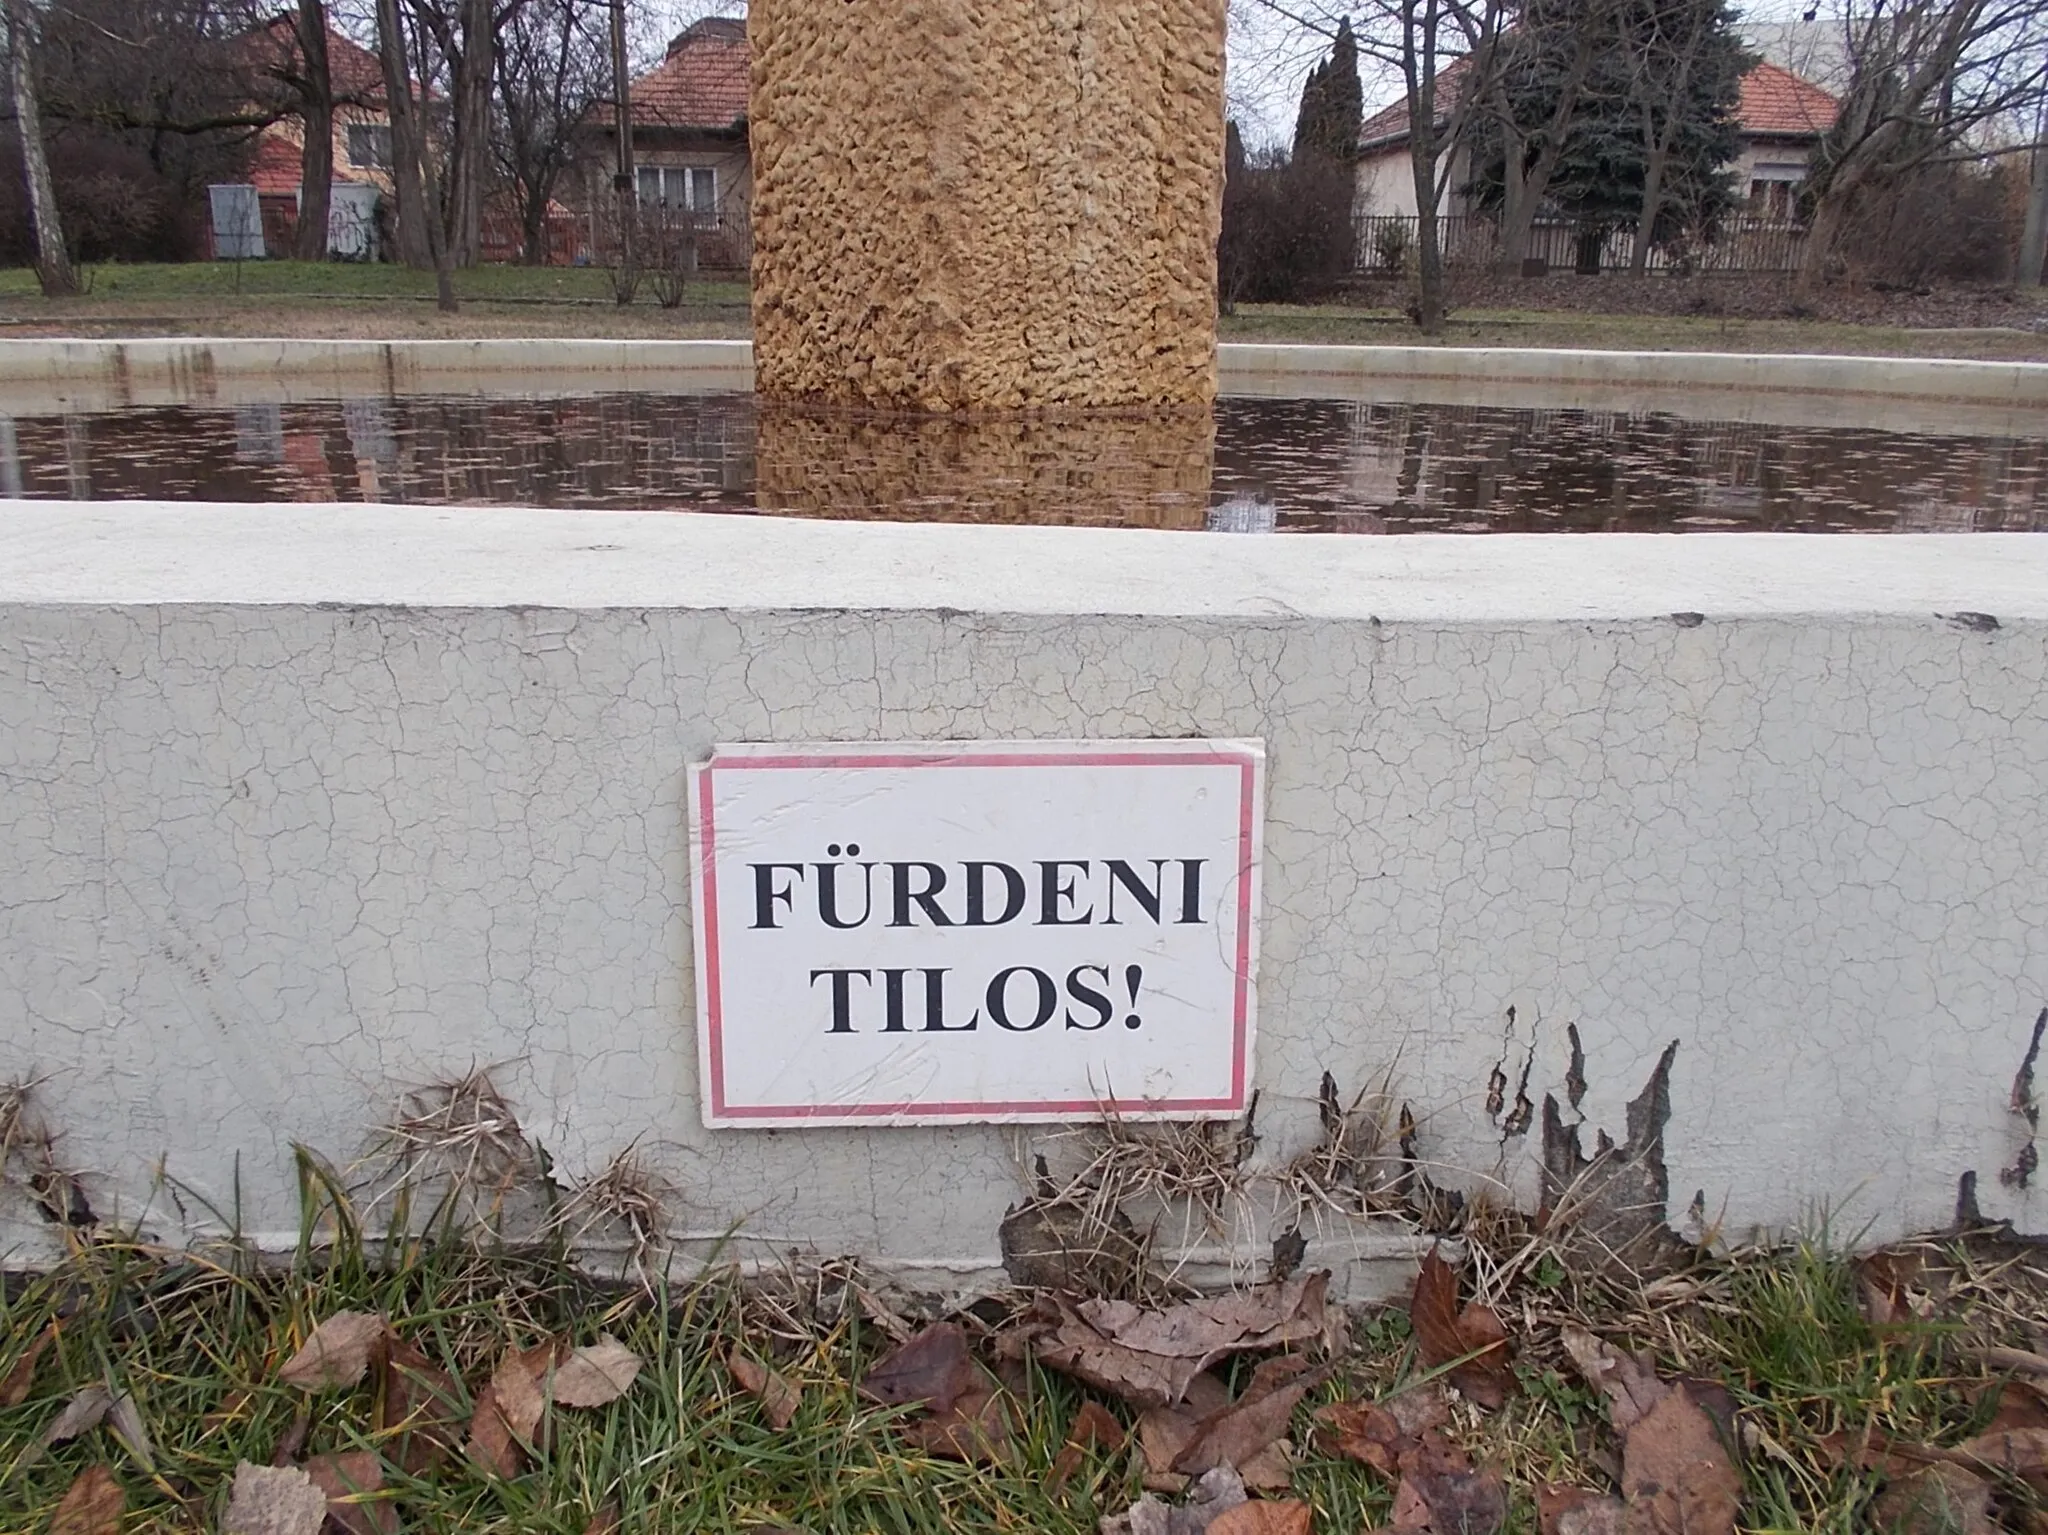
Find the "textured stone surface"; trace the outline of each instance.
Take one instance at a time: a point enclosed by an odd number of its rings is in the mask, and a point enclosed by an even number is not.
[[[1214,390],[1215,259],[1222,181],[1224,0],[755,0],[748,10],[753,67],[750,130],[755,169],[753,311],[759,389],[766,396],[943,410],[1204,403]]]
[[[35,1072],[95,1205],[174,1234],[236,1204],[252,1234],[291,1241],[290,1140],[348,1158],[400,1088],[490,1063],[527,1124],[573,1177],[637,1140],[685,1190],[684,1222],[710,1244],[736,1222],[741,1254],[866,1252],[928,1274],[992,1271],[1000,1213],[1023,1189],[1013,1134],[989,1128],[707,1133],[696,1109],[683,768],[718,740],[1261,735],[1271,752],[1258,1067],[1261,1156],[1281,1163],[1314,1139],[1321,1072],[1350,1092],[1385,1073],[1416,1110],[1433,1177],[1535,1195],[1536,1147],[1485,1112],[1490,1072],[1564,1098],[1570,1022],[1585,1043],[1586,1118],[1616,1136],[1662,1049],[1676,1038],[1665,1154],[1676,1215],[1698,1190],[1731,1237],[1834,1206],[1837,1228],[1882,1236],[1948,1219],[1959,1173],[1975,1168],[1985,1212],[2039,1226],[2040,1195],[1999,1182],[2028,1133],[2007,1100],[2048,975],[2048,552],[2037,539],[1632,538],[1321,540],[1027,529],[893,528],[668,516],[12,505],[0,523],[0,1076]],[[41,1229],[15,1204],[0,1252]],[[153,1193],[158,1157],[185,1192]],[[1936,615],[1986,608],[1999,627]]]

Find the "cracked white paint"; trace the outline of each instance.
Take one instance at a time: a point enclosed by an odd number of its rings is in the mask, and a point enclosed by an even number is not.
[[[718,740],[1212,736],[1264,738],[1269,754],[1259,1060],[1261,1155],[1282,1160],[1314,1138],[1320,1074],[1351,1090],[1391,1070],[1441,1180],[1534,1187],[1532,1137],[1502,1136],[1484,1109],[1492,1069],[1562,1098],[1571,1021],[1586,1044],[1589,1119],[1614,1130],[1664,1043],[1679,1039],[1667,1147],[1676,1216],[1697,1188],[1728,1231],[1795,1224],[1832,1204],[1836,1230],[1884,1236],[1948,1219],[1959,1173],[1976,1168],[1986,1212],[2037,1224],[2039,1199],[1998,1184],[2025,1131],[2006,1101],[2048,974],[2048,540],[1781,538],[1326,539],[812,524],[669,516],[8,504],[0,523],[0,1074],[34,1073],[97,1206],[181,1228],[152,1174],[162,1158],[194,1228],[237,1201],[249,1231],[291,1233],[290,1141],[348,1157],[400,1088],[487,1063],[536,1136],[573,1174],[640,1139],[687,1191],[686,1224],[709,1237],[740,1221],[756,1248],[868,1253],[924,1272],[985,1268],[1003,1207],[1019,1189],[1012,1133],[993,1128],[708,1132],[697,1123],[684,772]],[[1935,616],[1963,607],[1999,616],[1987,633]],[[18,1218],[0,1250],[32,1251],[34,1222]]]

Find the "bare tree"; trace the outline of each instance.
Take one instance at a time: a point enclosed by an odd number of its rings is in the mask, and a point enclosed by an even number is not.
[[[425,139],[419,104],[414,95],[411,53],[398,0],[376,0],[376,27],[380,67],[384,82],[392,145],[392,175],[394,190],[394,233],[399,259],[416,270],[436,266],[428,231],[433,212],[427,201],[424,173]]]
[[[46,297],[68,296],[78,292],[78,281],[64,240],[43,137],[34,69],[34,30],[27,0],[3,0],[7,26],[11,86],[17,134],[20,143],[36,245],[36,271],[41,290]]]
[[[497,75],[499,107],[495,146],[498,168],[513,190],[521,225],[523,261],[538,265],[547,259],[548,213],[558,183],[575,159],[577,132],[591,108],[609,94],[608,46],[601,27],[592,25],[579,0],[532,0],[500,30]]]
[[[1996,124],[2031,118],[2048,92],[2048,5],[2041,0],[1844,0],[1841,24],[1851,75],[1835,127],[1821,146],[1810,185],[1811,223],[1796,287],[1808,293],[1830,267],[1840,233],[1856,206],[1936,160],[1978,157],[1978,136]]]
[[[299,211],[294,254],[299,260],[322,261],[327,253],[330,192],[333,175],[334,92],[328,54],[328,25],[324,0],[299,0],[292,27],[296,70],[291,79],[300,103],[299,116],[303,130]]]
[[[1578,115],[1600,50],[1613,42],[1609,20],[1615,8],[1612,0],[1594,0],[1574,7],[1526,6],[1499,50],[1499,63],[1485,83],[1484,107],[1502,138],[1503,176],[1498,255],[1503,270],[1518,271],[1527,252],[1529,236]],[[1514,90],[1518,64],[1547,57],[1555,59],[1562,68],[1546,69],[1540,92]]]

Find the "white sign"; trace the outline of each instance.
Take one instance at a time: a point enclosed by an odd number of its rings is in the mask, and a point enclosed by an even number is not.
[[[1259,741],[1175,741],[726,745],[690,773],[700,1061],[704,1121],[711,1127],[1130,1118],[1220,1118],[1244,1112],[1251,1070],[1264,751]]]

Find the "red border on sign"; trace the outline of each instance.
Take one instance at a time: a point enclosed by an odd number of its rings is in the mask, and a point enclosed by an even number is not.
[[[729,1119],[864,1119],[911,1115],[968,1118],[992,1114],[1241,1112],[1246,1105],[1256,758],[1233,752],[1135,752],[943,754],[850,754],[843,756],[743,756],[707,763],[698,773],[703,900],[705,1012],[713,1115]],[[818,1104],[729,1106],[725,1099],[713,787],[714,772],[793,768],[1149,766],[1236,766],[1240,771],[1240,824],[1238,842],[1238,924],[1235,970],[1231,1094],[1226,1098],[905,1102],[893,1104]]]

